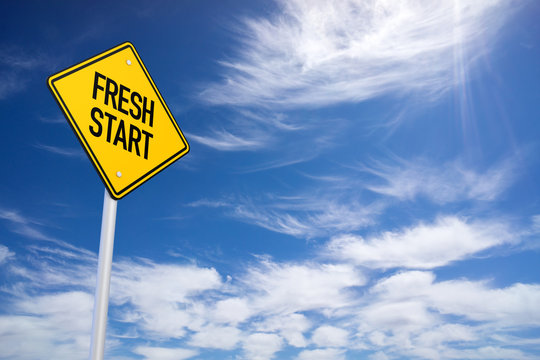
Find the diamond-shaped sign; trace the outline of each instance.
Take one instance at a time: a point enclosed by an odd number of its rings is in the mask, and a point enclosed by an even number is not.
[[[126,42],[100,54],[49,77],[48,86],[58,103],[79,140],[113,198],[120,199],[188,152],[189,146],[166,104],[132,44]]]

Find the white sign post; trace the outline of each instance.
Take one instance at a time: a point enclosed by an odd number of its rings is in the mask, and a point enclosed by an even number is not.
[[[102,219],[98,265],[97,279],[94,308],[90,356],[90,360],[102,360],[104,355],[108,309],[108,305],[111,273],[114,241],[117,201],[111,198],[107,190],[105,190]]]

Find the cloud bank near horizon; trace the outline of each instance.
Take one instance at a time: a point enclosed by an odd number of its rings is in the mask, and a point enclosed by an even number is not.
[[[432,358],[436,355],[443,358],[512,359],[532,358],[517,344],[535,341],[527,336],[527,329],[540,326],[536,304],[540,303],[540,284],[515,283],[498,287],[490,281],[462,278],[439,280],[432,268],[447,266],[501,246],[510,246],[517,241],[511,234],[510,228],[495,221],[475,222],[448,216],[432,223],[422,223],[391,233],[383,233],[367,240],[350,236],[331,239],[312,257],[290,261],[275,261],[268,256],[254,257],[238,274],[224,274],[214,268],[190,264],[159,262],[142,258],[124,258],[114,263],[110,300],[109,355],[124,348],[121,358],[126,359],[125,347],[147,359],[191,359],[206,351],[215,351],[248,359],[273,359],[282,351],[296,353],[297,359],[343,359],[347,354],[380,355]],[[87,358],[95,277],[96,256],[66,243],[34,238],[24,254],[18,254],[2,244],[2,270],[12,281],[2,289],[10,315],[0,315],[0,347],[10,351],[2,354],[13,359],[28,360],[46,352],[58,359]],[[128,345],[132,338],[147,338],[146,344]],[[20,221],[24,217],[19,215],[10,221]],[[29,346],[28,333],[34,334]],[[509,346],[509,338],[517,346]]]

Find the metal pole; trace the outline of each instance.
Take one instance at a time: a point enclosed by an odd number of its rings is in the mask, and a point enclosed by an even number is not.
[[[102,360],[104,354],[109,296],[110,283],[114,241],[117,201],[111,198],[107,190],[105,190],[102,219],[100,242],[98,265],[97,281],[95,297],[92,332],[90,356],[90,360]]]

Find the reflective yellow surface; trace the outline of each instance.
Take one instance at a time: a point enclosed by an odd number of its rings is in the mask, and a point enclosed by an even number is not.
[[[124,43],[52,76],[48,80],[48,85],[113,198],[120,199],[160,171],[184,155],[189,151],[189,146],[132,44]]]

